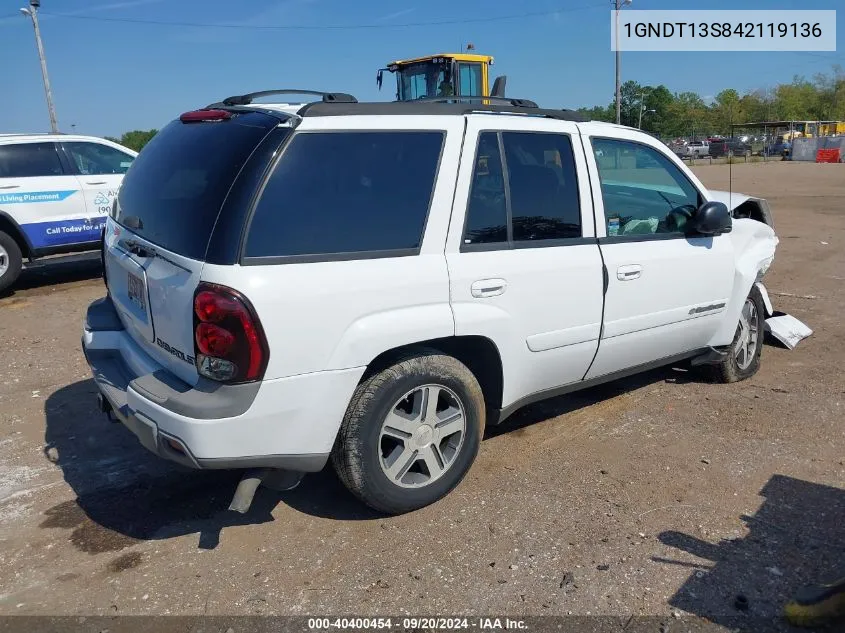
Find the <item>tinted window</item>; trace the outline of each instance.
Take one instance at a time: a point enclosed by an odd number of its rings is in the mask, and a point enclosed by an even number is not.
[[[24,143],[0,145],[0,178],[14,178],[48,176],[63,176],[63,169],[55,145],[51,143]]]
[[[119,192],[117,221],[122,223],[132,215],[141,220],[142,228],[134,231],[152,242],[172,251],[194,259],[204,259],[211,232],[230,188],[252,151],[279,121],[274,117],[259,113],[244,113],[225,121],[183,123],[177,120],[166,126],[146,145],[124,178]]]
[[[125,174],[135,158],[126,153],[105,145],[87,142],[64,142],[63,146],[74,164],[78,173],[83,175],[96,174]]]
[[[574,238],[581,237],[581,224],[579,198],[572,146],[568,135],[559,134],[502,132],[507,167],[514,241]]]
[[[467,212],[467,217],[463,244],[496,243],[508,241],[506,196],[497,133],[486,132],[480,134]]]
[[[697,190],[677,166],[662,153],[648,146],[621,140],[594,139],[592,143],[599,171],[607,225],[607,235],[615,236],[667,233],[683,233],[684,226],[691,215],[702,203]]]
[[[249,232],[245,253],[247,257],[317,255],[419,248],[421,242],[436,175],[444,134],[440,132],[351,132],[299,133],[292,139],[271,176],[256,208]]]

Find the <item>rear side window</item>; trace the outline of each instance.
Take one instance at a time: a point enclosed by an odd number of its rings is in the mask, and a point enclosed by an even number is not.
[[[463,246],[501,244],[501,248],[508,248],[516,244],[520,247],[563,239],[580,238],[582,234],[579,192],[571,140],[567,134],[508,132],[481,132],[479,139],[463,239]],[[502,157],[500,147],[504,149],[504,161]]]
[[[514,241],[549,240],[581,237],[581,222],[579,196],[572,145],[569,136],[562,134],[503,132],[502,136],[508,170]]]
[[[349,131],[345,132],[302,132],[292,138],[269,179],[256,207],[250,227],[245,250],[245,257],[318,257],[379,252],[398,255],[412,254],[420,247],[437,172],[444,135],[441,131]]]
[[[508,220],[505,188],[498,134],[494,132],[485,132],[480,134],[468,207],[464,239],[464,244],[481,244],[504,243],[508,242]]]
[[[251,112],[237,115],[225,121],[183,123],[177,120],[167,125],[146,145],[124,177],[119,193],[116,220],[124,225],[128,219],[140,221],[141,228],[131,230],[157,245],[192,259],[203,259],[219,212],[233,183],[252,152],[274,126],[278,124],[278,119],[262,113]]]
[[[0,178],[16,178],[54,176],[63,176],[63,169],[54,143],[24,143],[0,145]]]

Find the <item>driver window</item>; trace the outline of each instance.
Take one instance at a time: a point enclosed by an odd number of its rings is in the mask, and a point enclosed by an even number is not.
[[[74,163],[79,174],[84,175],[103,174],[125,174],[135,157],[105,145],[87,142],[65,142],[63,144],[66,151]]]
[[[675,164],[660,152],[649,146],[629,141],[604,139],[591,139],[600,177],[608,236],[632,236],[654,234],[683,234],[686,223],[702,202],[699,192]]]

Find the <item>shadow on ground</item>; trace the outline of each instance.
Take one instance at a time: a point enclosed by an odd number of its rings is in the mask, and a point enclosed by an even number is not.
[[[47,291],[58,285],[97,278],[101,276],[102,268],[98,252],[88,252],[59,258],[54,261],[49,258],[38,261],[37,265],[30,268],[24,268],[20,276],[13,286],[0,294],[0,298],[11,296],[18,292],[28,290],[42,290]]]
[[[698,568],[670,600],[670,605],[732,629],[741,631],[792,630],[780,618],[784,606],[801,586],[835,581],[845,570],[845,490],[775,474],[759,493],[766,499],[754,515],[740,517],[750,530],[744,538],[710,543],[693,536],[672,531],[659,534],[660,542],[706,560],[700,565],[663,558],[653,558],[657,562]],[[829,630],[845,631],[845,621],[838,627]]]
[[[244,515],[227,510],[241,473],[237,471],[196,471],[171,464],[147,452],[122,424],[109,422],[95,407],[96,387],[91,379],[61,389],[49,397],[45,405],[46,421],[44,456],[58,465],[77,498],[60,504],[46,511],[41,527],[71,529],[70,540],[78,549],[90,553],[117,552],[140,540],[162,539],[194,533],[199,533],[199,548],[212,549],[218,544],[221,530],[229,526],[267,523],[273,521],[271,512],[280,501],[306,513],[342,520],[365,520],[379,517],[347,494],[330,469],[305,478],[297,489],[283,494],[260,488],[249,512]]]
[[[539,402],[516,412],[499,425],[488,427],[485,434],[485,440],[519,430],[536,423],[575,411],[598,403],[660,382],[680,385],[692,382],[699,382],[707,380],[703,374],[689,369],[689,363],[681,363],[645,372],[597,386]]]
[[[241,473],[237,471],[195,471],[165,461],[147,452],[122,424],[110,422],[95,406],[97,388],[91,379],[67,386],[51,395],[45,405],[46,427],[44,455],[58,465],[77,498],[47,510],[41,528],[71,530],[70,541],[80,550],[91,553],[119,551],[140,540],[164,539],[194,533],[199,533],[199,548],[212,549],[219,543],[221,529],[231,526],[273,522],[272,511],[280,502],[309,515],[337,520],[372,520],[383,516],[366,507],[345,490],[329,466],[320,473],[307,476],[295,490],[283,494],[260,488],[249,512],[243,515],[227,510]],[[687,373],[679,369],[663,369],[527,408],[487,435],[501,434],[658,381],[687,381]]]
[[[280,502],[309,515],[336,520],[373,520],[383,516],[366,507],[345,490],[329,466],[320,473],[307,476],[295,490],[283,494],[260,488],[248,513],[243,515],[227,510],[241,474],[239,471],[196,471],[172,464],[147,452],[122,424],[110,422],[95,406],[97,388],[91,379],[66,386],[50,396],[45,405],[46,429],[44,454],[58,465],[77,498],[47,510],[41,527],[71,529],[70,541],[80,550],[91,553],[119,551],[140,540],[150,540],[199,533],[199,548],[212,549],[219,543],[221,530],[229,526],[259,524],[273,521],[272,511]],[[536,422],[558,416],[615,396],[658,382],[681,384],[699,379],[698,374],[678,366],[655,370],[527,407],[499,426],[488,429],[487,438],[515,431]]]

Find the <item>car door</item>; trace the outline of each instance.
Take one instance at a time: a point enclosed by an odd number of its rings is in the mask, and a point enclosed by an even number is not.
[[[588,162],[592,180],[599,244],[608,276],[601,341],[595,360],[585,378],[593,378],[683,354],[705,347],[719,325],[730,296],[733,282],[733,250],[729,234],[711,237],[686,234],[685,223],[706,199],[705,188],[678,160],[646,135],[633,130],[614,130],[612,138],[600,135],[606,128],[592,128],[589,138]]]
[[[133,162],[136,155],[97,141],[63,141],[62,147],[80,182],[89,219],[94,224],[101,225],[109,212],[124,175]]]
[[[467,116],[467,126],[446,250],[450,282],[450,298],[457,335],[483,336],[496,344],[504,367],[503,408],[530,396],[581,380],[596,351],[600,330],[602,306],[602,265],[594,234],[593,212],[583,148],[575,123],[536,118],[481,115]]]
[[[87,230],[85,203],[78,180],[66,170],[55,143],[51,141],[38,142],[13,142],[0,145],[0,212],[20,227],[30,247],[36,255],[55,251],[59,252],[70,246],[86,240]]]

